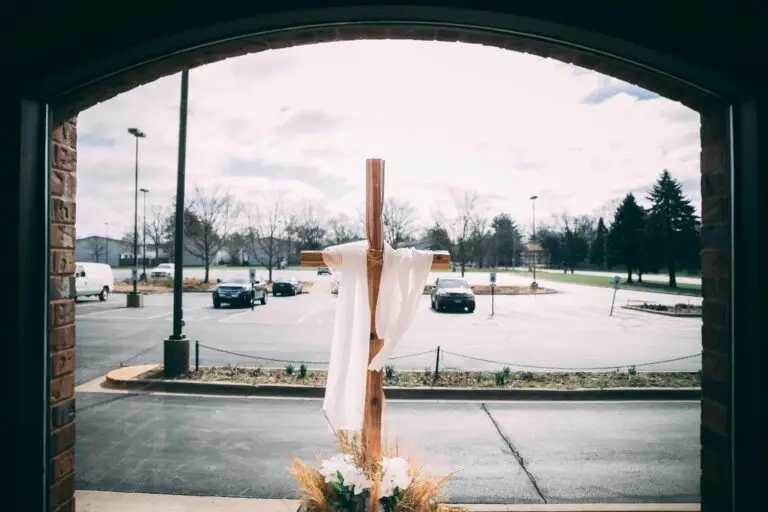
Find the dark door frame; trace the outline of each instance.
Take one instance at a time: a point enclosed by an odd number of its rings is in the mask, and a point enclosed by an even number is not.
[[[116,55],[68,73],[29,85],[30,97],[19,95],[18,108],[7,120],[11,137],[5,143],[12,153],[10,162],[18,161],[18,174],[9,168],[13,188],[19,191],[7,199],[11,229],[17,233],[18,244],[11,260],[16,270],[15,310],[13,316],[15,336],[10,349],[14,402],[10,416],[14,430],[13,460],[10,464],[18,510],[47,510],[50,475],[48,470],[49,338],[48,334],[50,155],[52,104],[59,95],[100,76],[123,72],[137,63],[160,59],[174,52],[256,31],[321,23],[324,18],[350,19],[350,9],[342,11],[296,12],[234,22],[172,36]],[[730,99],[730,131],[732,267],[732,354],[731,381],[732,405],[730,421],[732,449],[731,474],[735,509],[758,503],[760,455],[761,404],[758,392],[761,381],[761,313],[759,308],[763,275],[761,264],[766,260],[761,225],[759,164],[765,165],[765,151],[766,113],[765,98],[752,95],[747,88],[661,54],[580,29],[565,29],[555,24],[524,19],[461,10],[420,8],[419,12],[387,9],[375,17],[368,10],[362,19],[375,19],[401,24],[408,20],[440,20],[441,25],[471,24],[478,29],[503,34],[511,31],[500,26],[516,26],[516,32],[554,40],[565,46],[588,48],[602,55],[612,48],[614,57],[639,62],[648,70],[655,64],[664,74],[676,72],[689,84],[703,84],[705,89]]]

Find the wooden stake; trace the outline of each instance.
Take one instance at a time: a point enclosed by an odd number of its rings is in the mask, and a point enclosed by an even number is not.
[[[382,214],[384,198],[384,161],[380,159],[367,159],[366,164],[366,227],[368,243],[368,256],[367,267],[370,316],[370,332],[369,363],[376,356],[383,346],[383,341],[377,335],[375,320],[383,263],[383,252],[384,244]],[[362,433],[362,446],[365,465],[372,464],[381,458],[381,431],[383,400],[382,371],[368,371],[367,375],[364,417]]]

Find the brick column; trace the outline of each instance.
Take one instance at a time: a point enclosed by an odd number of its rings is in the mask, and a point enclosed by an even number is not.
[[[74,397],[75,379],[75,323],[74,280],[75,258],[76,142],[76,117],[54,128],[52,139],[51,156],[52,174],[51,178],[50,295],[49,315],[50,337],[50,471],[51,477],[50,502],[52,512],[74,511],[75,471],[75,401]]]
[[[716,511],[723,512],[731,509],[731,405],[731,322],[730,215],[731,201],[727,120],[726,108],[712,107],[701,112],[701,155],[702,235],[702,276],[703,316],[702,339],[703,350],[702,363],[703,370],[701,412],[701,486],[702,512]]]

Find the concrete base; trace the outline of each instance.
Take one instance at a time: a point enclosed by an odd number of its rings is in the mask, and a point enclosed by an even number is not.
[[[187,373],[190,368],[190,352],[189,341],[184,335],[181,339],[177,339],[169,338],[164,341],[164,377],[171,378]]]
[[[137,293],[138,294],[131,293],[126,294],[126,307],[131,308],[139,308],[144,306],[144,295]]]

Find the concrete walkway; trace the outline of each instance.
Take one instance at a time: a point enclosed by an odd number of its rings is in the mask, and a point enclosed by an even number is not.
[[[94,491],[77,491],[75,499],[78,512],[184,512],[296,512],[299,502],[295,500],[260,499],[184,496],[153,494],[125,493]],[[479,505],[461,505],[471,512],[661,512],[700,512],[700,504],[568,504],[546,505]]]

